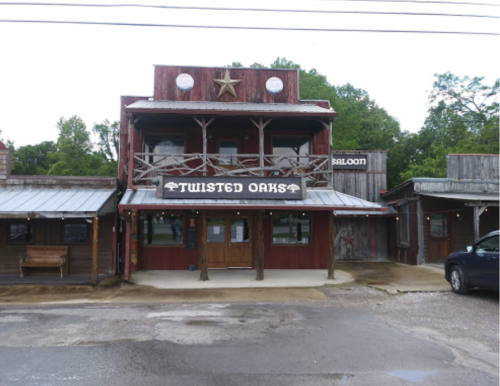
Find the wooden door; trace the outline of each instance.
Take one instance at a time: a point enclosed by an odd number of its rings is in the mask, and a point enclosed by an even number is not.
[[[252,267],[252,249],[251,245],[249,219],[245,216],[227,216],[216,214],[207,216],[207,264],[208,268]]]
[[[445,261],[450,252],[450,231],[451,215],[446,213],[437,213],[433,214],[430,214],[429,218],[428,237],[429,243],[428,241],[427,263],[440,263]]]

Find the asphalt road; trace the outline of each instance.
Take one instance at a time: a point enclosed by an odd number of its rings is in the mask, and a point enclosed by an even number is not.
[[[121,305],[113,304],[3,306],[0,310],[0,385],[77,385],[218,385],[385,385],[498,385],[498,295],[478,291],[466,297],[448,293],[423,293],[391,295],[359,285],[320,289],[328,296],[326,300],[256,303],[151,304]]]

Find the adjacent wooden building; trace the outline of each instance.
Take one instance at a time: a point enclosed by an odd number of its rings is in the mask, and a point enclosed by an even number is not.
[[[447,164],[447,178],[414,178],[390,190],[381,196],[397,213],[396,221],[389,222],[387,232],[394,236],[389,238],[388,255],[392,260],[408,264],[442,263],[451,252],[465,249],[466,246],[471,245],[481,236],[499,228],[499,155],[449,154]]]
[[[27,256],[27,247],[44,255],[25,272],[31,274],[59,274],[59,268],[48,262],[47,257],[58,253],[62,246],[66,250],[64,268],[65,275],[92,275],[92,282],[97,283],[98,274],[110,274],[116,271],[115,235],[117,203],[116,194],[117,178],[81,177],[26,176],[10,176],[11,152],[0,142],[0,274],[20,274],[20,258]]]

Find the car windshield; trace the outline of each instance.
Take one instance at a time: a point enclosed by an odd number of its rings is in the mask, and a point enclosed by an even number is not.
[[[499,236],[497,235],[486,239],[477,244],[476,249],[477,252],[499,252]]]

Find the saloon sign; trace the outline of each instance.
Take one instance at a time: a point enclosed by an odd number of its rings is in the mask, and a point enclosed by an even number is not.
[[[219,199],[294,199],[298,200],[305,199],[306,190],[304,180],[299,177],[283,178],[249,177],[193,177],[161,176],[158,188],[157,197],[167,199],[196,199],[200,198]]]
[[[332,165],[333,169],[363,170],[367,170],[367,154],[345,155],[339,155],[333,154]]]

